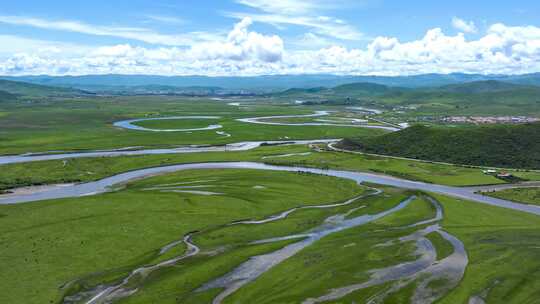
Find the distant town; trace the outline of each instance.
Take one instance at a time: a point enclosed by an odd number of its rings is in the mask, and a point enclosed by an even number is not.
[[[515,123],[515,124],[536,122],[540,121],[540,118],[533,117],[519,116],[450,116],[442,118],[442,122],[453,123],[462,123],[485,124],[504,124]]]

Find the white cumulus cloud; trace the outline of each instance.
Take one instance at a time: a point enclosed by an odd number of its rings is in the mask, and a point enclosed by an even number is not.
[[[452,20],[452,26],[456,29],[466,33],[475,33],[477,32],[477,28],[474,22],[470,21],[468,22],[462,19],[457,17],[453,17]]]
[[[276,62],[281,60],[284,50],[283,40],[277,35],[269,36],[263,35],[256,32],[249,31],[249,27],[252,23],[251,18],[244,18],[234,26],[233,30],[228,35],[226,41],[222,42],[204,43],[194,46],[189,53],[200,59],[227,59],[239,61],[252,60],[259,60],[263,62]]]
[[[106,73],[184,75],[245,75],[324,73],[360,75],[404,75],[428,73],[450,73],[454,72],[514,74],[540,72],[540,28],[532,26],[510,26],[500,23],[489,26],[484,34],[476,39],[468,39],[464,33],[449,35],[439,28],[430,29],[419,40],[401,41],[394,37],[376,37],[365,48],[349,48],[337,46],[315,34],[311,34],[301,39],[317,41],[320,47],[286,49],[280,36],[263,34],[250,29],[251,21],[248,17],[238,22],[227,35],[213,41],[193,43],[190,47],[165,46],[147,47],[125,44],[96,47],[82,46],[79,50],[73,45],[0,35],[0,74],[7,75],[36,74],[102,74]],[[14,52],[9,52],[10,44],[14,44]]]

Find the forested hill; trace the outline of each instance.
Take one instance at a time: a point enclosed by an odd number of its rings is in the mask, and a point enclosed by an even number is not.
[[[414,126],[398,132],[381,135],[376,137],[345,139],[339,144],[344,148],[357,150],[368,153],[380,154],[460,164],[515,168],[529,168],[540,169],[540,123],[519,125],[505,125],[451,128],[441,127],[429,127],[420,125]]]
[[[10,101],[16,99],[16,96],[7,92],[0,90],[0,102],[5,101]]]
[[[15,81],[4,80],[0,79],[0,91],[3,91],[0,95],[7,99],[8,98],[12,99],[16,96],[33,97],[60,96],[64,97],[67,96],[85,95],[89,93],[79,90],[75,89],[54,87],[23,82]]]

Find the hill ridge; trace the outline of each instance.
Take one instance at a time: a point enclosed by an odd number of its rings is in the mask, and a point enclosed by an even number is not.
[[[515,168],[540,169],[540,122],[520,125],[505,125],[462,127],[453,128],[443,127],[430,127],[422,125],[418,125],[396,132],[373,137],[346,139],[339,143],[340,147],[369,153],[460,164],[469,165]]]

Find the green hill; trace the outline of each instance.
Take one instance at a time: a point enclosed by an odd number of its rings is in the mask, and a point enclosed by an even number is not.
[[[410,106],[421,108],[423,113],[445,113],[449,115],[472,114],[507,115],[540,115],[540,86],[524,85],[492,80],[482,80],[465,83],[455,84],[432,88],[410,88],[394,87],[373,83],[364,82],[341,85],[333,88],[324,88],[320,87],[308,89],[297,88],[274,94],[272,96],[284,98],[297,99],[312,101],[316,104],[321,102],[330,101],[336,102],[347,100],[353,103],[363,104],[368,103],[377,104],[381,107]]]
[[[84,95],[89,93],[83,91],[67,88],[62,88],[40,85],[30,83],[0,79],[0,90],[12,95],[22,96],[27,97],[42,97],[59,96],[63,96]]]
[[[415,106],[422,115],[519,115],[536,116],[540,115],[540,87],[520,85],[494,81],[483,81],[477,82],[454,85],[437,88],[421,89],[413,89],[402,91],[394,91],[372,99],[383,106],[390,105]]]
[[[285,91],[272,94],[272,95],[277,96],[292,96],[308,94],[319,94],[329,90],[328,89],[323,87],[315,87],[313,88],[293,88],[286,90]]]
[[[486,81],[478,81],[460,84],[454,84],[441,87],[437,90],[448,92],[467,94],[471,94],[486,93],[507,91],[529,89],[540,89],[537,87],[528,86],[493,80],[488,80]]]
[[[314,104],[318,104],[322,103],[327,104],[353,104],[360,101],[370,100],[375,97],[381,97],[394,92],[402,91],[408,89],[395,88],[373,83],[363,82],[346,84],[330,88],[321,87],[305,88],[293,88],[282,92],[270,94],[270,96],[283,98],[300,99],[309,101]]]
[[[347,84],[336,87],[332,89],[336,94],[361,95],[379,95],[387,93],[394,91],[394,89],[390,87],[383,85],[372,83],[353,83],[351,84]]]
[[[15,100],[16,98],[16,96],[7,92],[3,91],[0,91],[0,102],[7,101]]]
[[[532,124],[449,128],[445,127],[430,127],[419,125],[397,132],[374,137],[349,139],[343,141],[339,144],[345,148],[370,153],[461,164],[487,166],[517,168],[540,168],[540,123]]]

